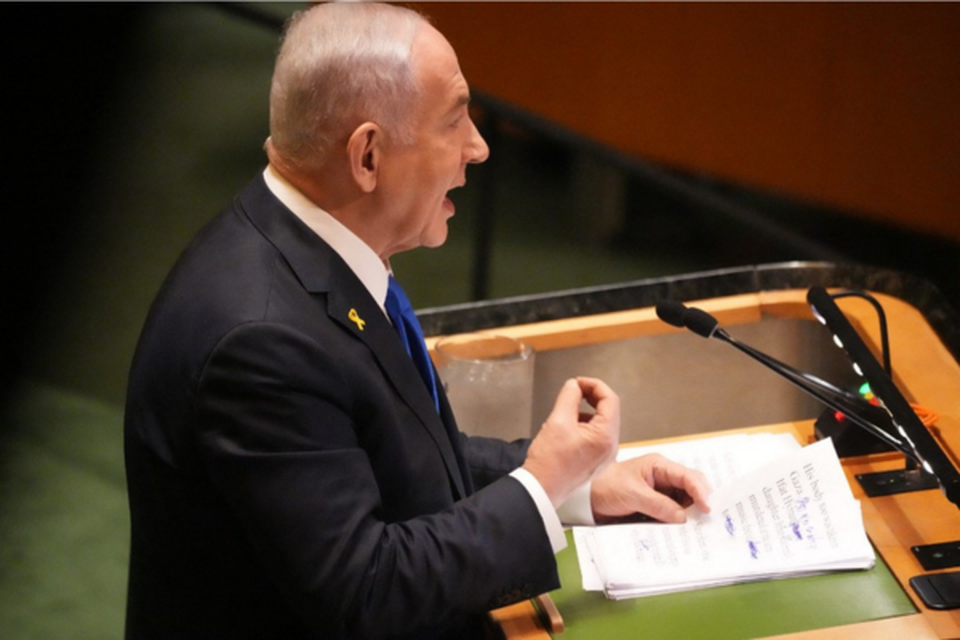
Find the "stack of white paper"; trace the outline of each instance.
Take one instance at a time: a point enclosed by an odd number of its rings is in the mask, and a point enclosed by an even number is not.
[[[644,596],[726,584],[872,567],[876,556],[865,534],[859,503],[853,497],[831,442],[826,440],[801,448],[790,435],[759,434],[712,438],[676,443],[654,449],[628,449],[623,456],[640,455],[655,450],[667,457],[705,472],[715,490],[710,499],[711,512],[705,515],[690,507],[687,522],[676,526],[658,523],[576,527],[574,534],[585,590],[600,590],[613,599]]]

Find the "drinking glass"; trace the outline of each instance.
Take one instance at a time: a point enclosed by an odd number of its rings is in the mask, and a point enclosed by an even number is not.
[[[441,339],[435,345],[438,370],[461,431],[471,435],[481,435],[509,440],[531,436],[535,353],[532,347],[518,340],[501,335],[480,333],[450,335]]]

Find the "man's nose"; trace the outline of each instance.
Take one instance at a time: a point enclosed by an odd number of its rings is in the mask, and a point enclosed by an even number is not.
[[[489,156],[489,147],[471,118],[470,124],[471,126],[471,133],[464,152],[466,162],[475,164],[484,162]]]

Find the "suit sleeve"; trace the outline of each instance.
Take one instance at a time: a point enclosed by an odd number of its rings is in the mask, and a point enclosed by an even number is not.
[[[521,439],[506,443],[498,439],[474,436],[470,437],[462,436],[465,454],[475,487],[480,488],[487,486],[522,465],[530,444],[530,439]]]
[[[395,451],[395,463],[373,462],[390,453],[372,451],[392,430],[411,428],[410,417],[372,361],[364,361],[356,345],[348,354],[341,343],[322,345],[287,326],[253,322],[233,330],[215,347],[198,382],[195,418],[199,449],[209,478],[242,524],[244,535],[263,564],[309,623],[319,631],[336,628],[353,637],[373,637],[442,623],[445,617],[476,613],[558,587],[555,560],[535,506],[523,487],[511,477],[501,477],[462,501],[420,505],[400,519],[384,482],[416,477],[431,455],[421,447]],[[478,459],[500,455],[490,466],[513,465],[520,449],[494,454],[487,444],[477,443]]]

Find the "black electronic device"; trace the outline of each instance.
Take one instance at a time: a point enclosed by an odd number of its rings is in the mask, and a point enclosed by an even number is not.
[[[911,549],[923,568],[928,571],[943,569],[960,566],[960,542],[956,541],[937,543],[922,545],[915,545]]]
[[[903,490],[913,490],[912,484],[920,483],[924,489],[933,477],[946,497],[955,505],[960,506],[960,473],[894,383],[889,371],[884,369],[837,305],[833,296],[822,287],[811,287],[808,291],[807,300],[816,317],[833,333],[836,342],[847,354],[856,369],[870,385],[873,393],[880,401],[879,405],[889,416],[883,427],[890,436],[903,445],[895,447],[908,457],[908,465],[902,472],[886,472],[882,474],[862,474],[857,476],[868,495],[888,495],[899,473],[905,485]],[[871,487],[881,492],[871,494]],[[912,468],[911,460],[918,466]]]
[[[888,442],[874,436],[867,430],[859,427],[842,412],[831,409],[825,409],[816,420],[814,424],[814,432],[817,439],[832,438],[838,457],[844,458],[888,452],[896,450]]]
[[[910,585],[927,606],[934,609],[943,610],[960,608],[960,571],[927,574],[914,577],[909,580]]]

